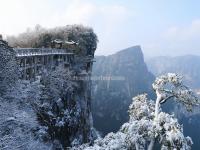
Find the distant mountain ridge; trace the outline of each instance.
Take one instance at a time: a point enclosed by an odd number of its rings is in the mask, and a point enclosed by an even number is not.
[[[121,124],[125,122],[128,118],[128,112],[127,114],[128,107],[132,100],[132,97],[142,93],[147,93],[151,94],[152,90],[151,85],[154,80],[153,74],[149,72],[145,63],[142,51],[140,46],[134,46],[120,51],[115,54],[107,56],[96,56],[96,61],[93,67],[93,76],[104,76],[119,77],[123,77],[125,80],[97,81],[93,81],[93,98],[92,105],[93,110],[94,126],[99,130],[105,133],[118,130]]]
[[[149,59],[146,60],[148,68],[153,74],[157,76],[165,73],[172,72],[177,73],[183,76],[186,81],[186,84],[195,89],[200,89],[200,56],[190,55],[184,55],[186,56],[168,57],[166,56],[156,57]]]

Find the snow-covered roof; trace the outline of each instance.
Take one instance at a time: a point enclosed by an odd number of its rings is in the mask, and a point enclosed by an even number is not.
[[[74,41],[65,41],[66,44],[73,45],[78,45],[78,43]]]
[[[51,41],[52,42],[59,44],[63,43],[63,41],[59,39],[56,39]]]
[[[59,39],[55,39],[55,40],[50,41],[58,44],[64,43],[70,45],[78,45],[78,43],[74,41],[70,40],[71,41],[64,41]]]

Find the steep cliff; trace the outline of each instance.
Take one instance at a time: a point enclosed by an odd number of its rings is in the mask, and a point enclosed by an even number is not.
[[[127,121],[128,117],[127,110],[132,98],[138,94],[146,92],[152,95],[151,90],[152,92],[151,85],[154,79],[154,77],[148,70],[146,65],[144,61],[143,55],[140,46],[135,46],[123,50],[115,54],[108,56],[97,56],[94,64],[93,71],[93,78],[94,76],[93,85],[93,94],[92,98],[93,98],[92,102],[94,125],[98,130],[104,132],[102,133],[107,133],[111,131],[116,131],[120,126],[123,122]],[[104,78],[111,77],[113,78],[110,80],[97,80],[99,79],[94,77],[100,77]]]
[[[16,67],[18,63],[11,60],[18,56],[16,51],[9,47],[5,41],[0,41],[0,61],[5,61],[5,63],[1,63],[2,70],[8,72],[0,72],[0,85],[6,85],[1,88],[6,90],[4,96],[0,95],[0,109],[3,113],[0,117],[1,122],[0,127],[0,138],[3,142],[0,141],[0,149],[36,149],[41,150],[46,149],[65,149],[70,146],[92,141],[95,135],[93,129],[91,110],[91,80],[90,80],[93,63],[94,54],[98,40],[96,35],[91,28],[75,25],[77,26],[68,26],[61,29],[67,31],[66,35],[72,38],[69,40],[75,40],[79,41],[78,48],[82,51],[77,53],[71,49],[74,53],[67,66],[64,64],[57,65],[57,63],[53,63],[50,65],[55,65],[48,69],[47,68],[49,61],[34,61],[34,63],[26,63],[23,65],[19,65],[20,71],[25,69],[24,73],[30,74],[27,70],[35,68],[40,74],[33,80],[26,80],[30,78],[13,78],[16,74],[12,72],[13,68],[17,68],[10,64],[12,62]],[[28,36],[22,36],[24,40],[20,40],[20,36],[15,38],[17,44],[28,46],[30,46],[38,41],[31,40],[35,32],[28,35],[30,33],[24,33]],[[28,55],[24,55],[22,59],[26,57],[32,58],[33,53],[31,51]],[[59,54],[50,54],[52,55],[60,58]],[[40,58],[45,54],[41,53],[40,56],[35,56]],[[12,80],[16,81],[11,85]],[[67,40],[65,36],[62,40]],[[62,63],[61,59],[57,60]],[[50,31],[53,32],[55,28]],[[42,45],[46,43],[41,42]],[[57,49],[58,51],[63,49]]]
[[[91,142],[94,137],[92,129],[93,125],[92,126],[91,103],[91,80],[84,80],[90,78],[91,68],[86,67],[88,63],[81,60],[81,58],[86,58],[87,56],[82,57],[76,58],[73,61],[73,67],[68,70],[62,68],[62,66],[51,72],[43,75],[40,82],[42,86],[40,90],[41,92],[40,96],[35,105],[37,108],[37,115],[40,126],[39,132],[44,141],[52,141],[57,144],[59,149],[61,144],[63,148],[73,145],[81,144],[87,142]],[[92,67],[92,62],[90,62]]]

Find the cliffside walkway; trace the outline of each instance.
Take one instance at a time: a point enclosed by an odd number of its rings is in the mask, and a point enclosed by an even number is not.
[[[16,53],[16,58],[20,68],[21,72],[21,78],[27,80],[35,79],[37,77],[35,76],[40,76],[44,70],[51,70],[55,68],[57,66],[61,65],[65,68],[69,68],[72,66],[74,59],[74,54],[71,50],[65,49],[61,49],[41,48],[14,48],[14,50]]]
[[[17,58],[18,57],[35,56],[53,55],[73,55],[73,54],[70,50],[64,49],[59,49],[43,48],[16,48],[14,49],[16,53]]]

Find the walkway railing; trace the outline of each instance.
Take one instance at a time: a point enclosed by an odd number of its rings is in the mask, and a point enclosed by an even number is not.
[[[71,55],[73,54],[72,51],[71,51],[67,49],[59,49],[43,48],[17,48],[13,49],[16,51],[16,56],[18,57],[35,56],[50,55],[54,55],[58,54],[61,55]]]

